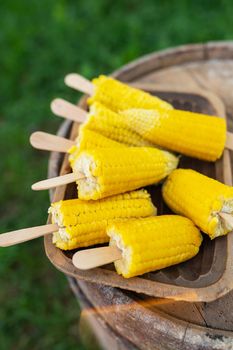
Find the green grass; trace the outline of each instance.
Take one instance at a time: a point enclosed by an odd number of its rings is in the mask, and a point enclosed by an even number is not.
[[[1,17],[0,46],[0,65],[1,69],[0,86],[0,146],[2,151],[0,164],[1,180],[0,212],[1,220],[1,232],[45,223],[49,201],[47,193],[34,193],[29,189],[32,183],[46,176],[48,155],[34,150],[27,144],[30,133],[36,130],[44,130],[55,133],[61,121],[52,115],[49,108],[51,99],[60,96],[75,102],[79,95],[64,86],[63,78],[68,72],[77,71],[89,78],[100,73],[108,73],[133,59],[156,50],[187,43],[204,42],[211,40],[229,40],[233,38],[233,24],[232,20],[233,4],[231,0],[193,1],[148,0],[143,2],[138,0],[130,1],[85,0],[73,1],[51,0],[47,1],[3,0],[0,5]],[[78,320],[78,304],[70,291],[64,276],[53,268],[45,257],[41,240],[37,240],[20,246],[0,250],[0,349],[77,349],[81,347],[77,334]]]

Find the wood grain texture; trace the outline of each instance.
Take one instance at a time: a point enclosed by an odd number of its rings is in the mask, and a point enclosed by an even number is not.
[[[79,334],[85,345],[87,349],[91,349],[96,350],[97,347],[105,350],[132,350],[136,347],[130,342],[123,338],[118,334],[110,327],[100,315],[97,311],[88,300],[84,294],[80,287],[74,279],[68,277],[69,284],[75,295],[78,300],[82,310],[80,318]],[[95,340],[93,344],[93,339],[89,339],[91,335]],[[88,339],[82,339],[87,337]],[[156,350],[156,347],[153,349]]]
[[[73,282],[82,289],[92,306],[108,305],[111,295],[111,310],[107,313],[102,309],[98,308],[98,314],[116,331],[125,339],[129,339],[138,349],[142,349],[145,340],[148,349],[154,349],[156,344],[162,344],[160,348],[173,350],[177,349],[233,349],[232,324],[233,317],[232,313],[233,291],[214,301],[206,303],[194,303],[158,298],[151,298],[141,294],[131,293],[115,288],[77,280],[72,277]],[[222,42],[203,45],[190,45],[167,50],[144,57],[126,66],[113,74],[122,80],[139,85],[144,85],[146,89],[150,90],[152,85],[155,90],[164,91],[179,91],[182,89],[188,92],[201,88],[203,96],[210,91],[216,93],[224,102],[226,108],[228,121],[228,129],[233,132],[233,103],[232,92],[233,42]],[[49,164],[49,172],[51,176],[56,176],[61,167],[61,158],[55,154],[51,154],[52,160]],[[121,306],[126,303],[141,307],[135,312],[130,325],[123,327],[124,321],[128,317],[127,308]],[[207,251],[203,258],[203,268],[207,270],[211,254]],[[70,123],[66,122],[60,131],[62,136],[68,136]],[[217,166],[216,173],[219,178],[223,176],[222,166]],[[228,172],[224,179],[226,183],[231,184],[231,173]],[[225,154],[226,162],[223,166],[228,166],[230,158],[229,151]],[[76,136],[77,132],[76,127],[72,130],[72,137]],[[152,326],[148,325],[148,317],[152,316],[151,321]],[[81,106],[85,107],[85,99],[81,99]],[[49,237],[45,241],[46,250],[51,242],[46,242]],[[98,298],[93,296],[98,288]],[[149,336],[146,331],[146,327],[149,327]],[[67,167],[63,164],[62,172]],[[141,336],[145,329],[145,337]],[[179,271],[172,272],[177,275]]]
[[[130,294],[126,294],[121,290],[97,284],[93,289],[92,283],[88,282],[79,281],[79,285],[81,289],[87,297],[95,306],[95,310],[102,315],[103,319],[116,330],[118,334],[135,344],[138,349],[154,349],[154,345],[160,350],[169,349],[189,350],[192,349],[196,350],[203,349],[232,349],[233,341],[233,334],[230,332],[197,326],[185,321],[178,320],[160,311],[152,312],[148,306],[151,303],[144,301],[139,301]]]

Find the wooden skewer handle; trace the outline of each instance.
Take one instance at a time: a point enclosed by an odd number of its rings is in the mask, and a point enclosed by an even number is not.
[[[69,184],[70,183],[75,182],[80,179],[83,178],[85,178],[85,176],[80,176],[79,174],[75,173],[70,173],[65,175],[64,175],[48,179],[40,181],[32,185],[32,189],[37,191],[40,190],[45,190]]]
[[[70,73],[72,74],[68,74],[65,78],[65,84],[70,87],[74,89],[82,92],[87,94],[91,96],[94,94],[94,87],[92,83],[88,80],[80,75],[75,73]]]
[[[71,120],[75,122],[80,123],[84,122],[86,119],[87,112],[77,106],[74,105],[67,101],[66,100],[57,98],[58,99],[54,99],[51,103],[51,109],[54,114],[61,117]]]
[[[11,246],[17,244],[37,238],[45,235],[51,233],[55,232],[58,228],[59,227],[55,224],[48,224],[50,225],[46,225],[28,228],[15,231],[7,232],[9,233],[0,234],[0,246],[3,247]]]
[[[75,142],[72,141],[64,138],[47,133],[38,131],[39,132],[34,132],[30,137],[30,142],[33,147],[37,149],[51,151],[62,152],[66,153],[74,144],[75,146]]]
[[[233,133],[229,132],[227,132],[227,135],[225,147],[231,150],[233,150]]]
[[[83,250],[78,252],[73,255],[73,259],[72,259],[74,266],[78,268],[78,269],[85,270],[90,269],[111,263],[122,258],[122,255],[121,250],[114,246],[109,246],[107,247],[103,247]]]

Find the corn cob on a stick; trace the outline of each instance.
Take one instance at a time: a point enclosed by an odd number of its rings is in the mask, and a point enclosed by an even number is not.
[[[86,202],[79,199],[61,201],[51,204],[49,211],[52,215],[53,224],[38,226],[0,234],[0,247],[5,247],[10,246],[31,240],[48,234],[53,233],[53,242],[60,248],[65,250],[107,242],[109,239],[106,233],[106,229],[107,225],[115,222],[128,220],[134,218],[139,218],[156,215],[157,211],[152,202],[150,196],[146,190],[139,190],[119,195],[110,197],[103,200]]]
[[[108,107],[114,111],[118,112],[118,111],[130,108],[134,108],[157,109],[157,108],[172,109],[172,105],[164,101],[157,97],[143,91],[139,89],[131,87],[128,85],[113,78],[102,75],[97,78],[93,79],[92,82],[77,74],[69,74],[65,79],[66,84],[71,87],[87,93],[91,96],[88,101],[89,105],[95,102],[100,102]]]
[[[124,116],[130,126],[136,131],[145,139],[166,149],[181,153],[193,157],[209,161],[214,161],[221,157],[226,141],[226,121],[222,118],[216,117],[190,112],[178,110],[152,110],[132,109],[130,110],[122,111],[120,115]]]
[[[99,133],[108,138],[115,141],[119,142],[128,146],[154,146],[151,142],[145,139],[127,123],[127,121],[124,116],[122,116],[112,111],[100,103],[96,102],[90,107],[90,111],[87,115],[86,119],[83,125],[83,129],[87,129]]]
[[[178,158],[168,152],[154,148],[148,147],[120,147],[118,148],[106,148],[89,150],[80,152],[75,158],[75,151],[72,155],[71,164],[73,172],[65,175],[40,181],[32,185],[32,190],[44,190],[68,184],[76,181],[78,185],[78,197],[83,200],[94,200],[104,198],[112,195],[126,192],[140,188],[151,184],[155,184],[166,177],[169,173],[177,167],[178,163]]]
[[[78,188],[78,197],[83,200],[98,199],[112,195],[129,191],[148,185],[157,183],[164,178],[173,170],[178,166],[178,158],[168,152],[154,148],[146,147],[128,147],[130,148],[101,149],[82,151],[76,159],[72,159],[72,166],[74,174],[83,174],[82,178],[77,180]]]
[[[93,249],[77,252],[73,257],[73,262],[76,267],[86,269],[102,265],[110,262],[114,262],[117,273],[126,278],[132,277],[180,263],[189,259],[197,254],[202,241],[202,237],[199,230],[195,227],[191,220],[181,216],[173,215],[166,215],[155,217],[129,220],[126,222],[117,222],[108,226],[107,233],[110,238],[110,247]]]
[[[56,202],[51,204],[49,211],[52,215],[52,222],[58,225],[59,229],[53,236],[53,243],[59,248],[65,250],[69,250],[81,247],[86,247],[97,244],[108,242],[109,239],[106,233],[106,229],[107,225],[115,222],[127,220],[131,218],[136,218],[156,215],[157,210],[152,203],[149,195],[146,190],[139,190],[119,195],[96,201],[83,201],[79,199],[74,199]]]
[[[119,142],[125,145],[130,146],[154,146],[152,143],[145,139],[128,124],[126,119],[118,114],[112,111],[108,108],[102,104],[98,102],[93,103],[91,107],[89,113],[76,106],[62,99],[56,99],[51,102],[51,107],[54,114],[82,124],[82,130],[89,130],[97,133],[114,141]]]
[[[233,214],[233,187],[228,186],[190,169],[177,169],[170,174],[163,186],[163,197],[168,206],[176,213],[186,216],[190,219],[205,233],[209,235],[211,239],[224,235],[231,231],[233,227],[232,225],[221,217],[221,213]]]
[[[202,241],[202,237],[199,231],[189,219],[180,216],[172,215],[166,215],[153,218],[148,218],[140,220],[131,220],[125,223],[116,223],[108,228],[107,233],[110,237],[110,245],[116,245],[122,252],[122,259],[115,261],[115,266],[118,274],[122,274],[126,278],[143,274],[147,272],[164,268],[182,262],[191,258],[197,254]]]

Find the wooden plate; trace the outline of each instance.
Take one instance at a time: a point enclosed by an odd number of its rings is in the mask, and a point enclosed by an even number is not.
[[[75,268],[72,264],[72,256],[75,251],[65,252],[55,247],[52,243],[52,235],[45,236],[45,245],[46,253],[51,262],[61,271],[70,276],[88,281],[126,289],[152,296],[188,301],[212,301],[224,295],[233,288],[233,274],[230,269],[233,265],[232,251],[233,241],[233,235],[224,236],[211,241],[205,234],[203,243],[199,255],[188,261],[178,265],[130,279],[126,279],[116,274],[113,264],[98,268],[86,271],[82,271]],[[204,113],[211,115],[217,115],[225,118],[225,111],[222,102],[213,94],[195,90],[194,92],[169,91],[168,89],[158,90],[154,85],[146,84],[140,84],[140,87],[172,103],[176,108]],[[195,169],[202,173],[226,183],[232,185],[229,151],[225,150],[222,158],[215,163],[210,163],[186,157],[182,157],[180,167]],[[161,195],[161,186],[152,186],[147,188],[152,196],[152,200],[159,210],[159,215],[170,212],[162,200]],[[54,201],[76,197],[76,186],[73,184],[66,187],[58,188],[54,195]],[[66,122],[61,133],[65,136],[69,135],[72,140],[77,136],[78,130],[78,125]],[[63,160],[60,154],[60,159],[61,169],[59,169],[59,165],[56,161],[56,169],[57,173],[64,174],[71,171],[66,155]],[[81,107],[86,107],[85,98],[80,101]]]

